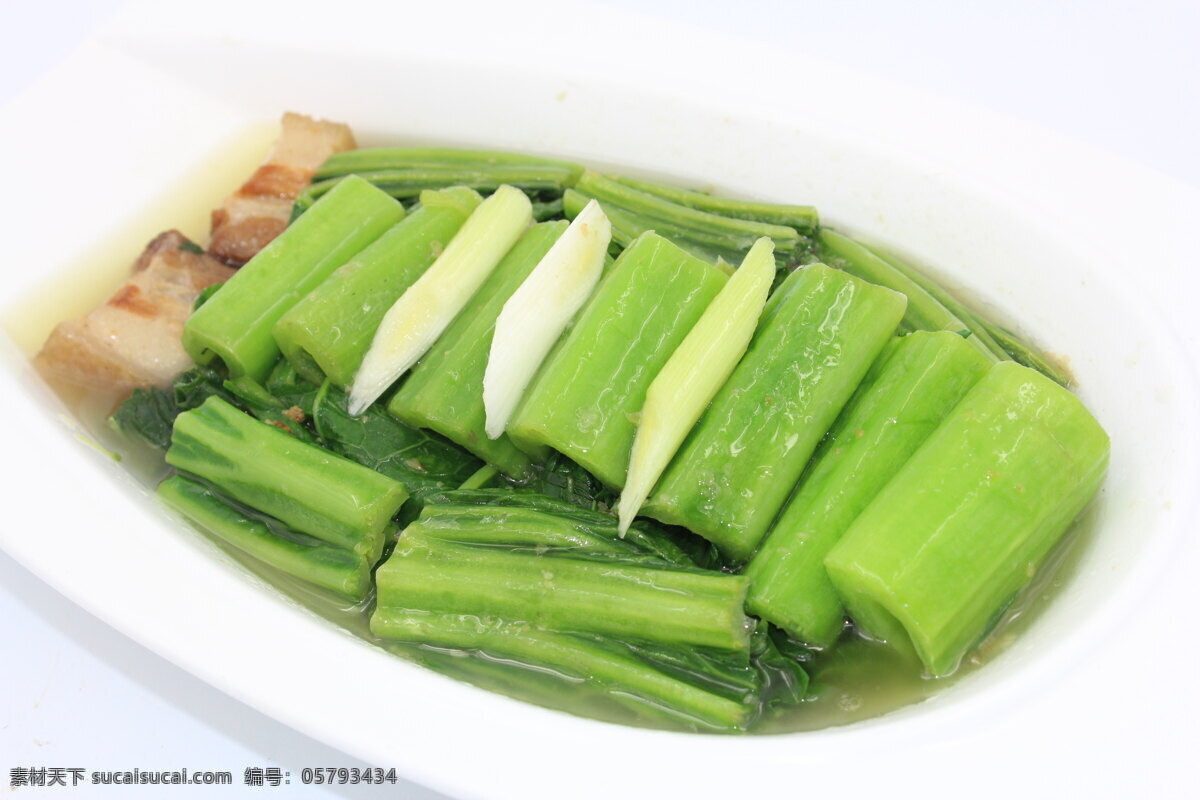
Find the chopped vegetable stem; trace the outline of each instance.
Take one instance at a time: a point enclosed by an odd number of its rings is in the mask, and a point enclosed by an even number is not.
[[[650,385],[632,449],[628,478],[620,499],[619,514],[622,533],[626,531],[655,484],[691,429],[744,354],[765,304],[775,273],[772,241],[764,236],[753,246],[741,265],[709,305]]]
[[[717,545],[726,557],[740,563],[750,558],[795,485],[814,450],[895,329],[905,310],[904,296],[821,264],[813,264],[791,274],[769,301],[748,351],[678,452],[642,511],[647,515],[670,524],[683,525]]]
[[[473,212],[439,257],[396,301],[384,316],[352,385],[349,408],[352,415],[360,414],[423,356],[477,291],[504,256],[532,223],[530,200],[519,189],[503,185]]]
[[[443,191],[456,194],[458,202],[425,203],[342,266],[286,313],[274,326],[273,335],[284,354],[302,376],[314,383],[321,383],[327,376],[341,387],[348,387],[361,364],[379,324],[396,299],[424,273],[450,241],[481,200],[472,190],[459,187]]]
[[[870,635],[904,647],[910,641],[931,676],[943,676],[955,671],[963,655],[981,639],[1016,593],[1034,577],[1038,565],[1094,495],[1108,465],[1109,438],[1076,397],[1041,374],[1008,360],[994,365],[856,519],[824,561],[828,574],[855,622]]]
[[[990,361],[956,334],[942,331],[910,333],[889,347],[872,368],[821,445],[796,490],[745,572],[752,582],[746,607],[753,613],[781,627],[810,646],[829,648],[843,629],[844,608],[825,571],[824,559],[850,524],[989,367]]]
[[[182,342],[189,355],[200,365],[220,359],[234,378],[246,375],[262,382],[281,354],[272,332],[277,321],[327,277],[404,216],[404,209],[394,200],[362,179],[350,178],[249,260],[227,283],[189,318],[184,328]]]
[[[334,545],[345,547],[372,560],[378,560],[383,544],[383,531],[408,495],[400,483],[321,448],[297,440],[277,428],[254,419],[215,396],[207,399],[199,408],[178,415],[166,461],[172,465],[212,483],[238,501],[277,518],[297,530]]]

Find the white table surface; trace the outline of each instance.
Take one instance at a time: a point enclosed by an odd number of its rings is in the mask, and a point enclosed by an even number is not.
[[[1200,187],[1200,91],[1200,3],[1192,1],[1086,2],[1019,0],[987,4],[929,0],[820,3],[684,0],[610,0],[595,4],[655,15],[814,56],[990,108],[1104,148]],[[131,641],[65,599],[0,552],[0,635],[5,643],[0,666],[0,787],[7,787],[12,767],[81,767],[90,770],[208,769],[232,771],[235,785],[209,789],[192,785],[171,791],[155,787],[17,790],[42,796],[57,792],[94,797],[257,796],[364,798],[382,796],[427,800],[444,796],[404,781],[393,787],[302,787],[298,779],[301,768],[366,766],[235,701]],[[0,3],[0,104],[32,85],[121,4],[115,1],[19,3]],[[287,788],[252,788],[241,785],[246,767],[279,767],[293,776]]]

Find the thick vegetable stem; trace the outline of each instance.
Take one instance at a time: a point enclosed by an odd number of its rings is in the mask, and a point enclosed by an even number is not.
[[[642,180],[616,176],[615,180],[631,188],[661,197],[688,207],[724,216],[791,227],[802,232],[814,232],[819,224],[819,214],[814,206],[799,206],[730,199]]]
[[[483,383],[483,397],[486,414],[485,431],[490,439],[499,438],[539,367],[568,324],[590,296],[600,278],[611,238],[611,225],[598,204],[593,201],[580,212],[533,270],[508,299],[496,320]]]
[[[567,228],[565,221],[540,223],[530,229],[504,258],[481,288],[421,361],[388,403],[388,411],[406,424],[436,431],[514,478],[526,477],[531,465],[528,457],[505,436],[493,440],[485,434],[484,378],[496,320],[505,304]]]
[[[355,176],[367,181],[389,195],[399,200],[410,200],[429,190],[459,186],[482,192],[493,192],[505,184],[529,193],[560,193],[574,181],[573,171],[563,167],[540,165],[522,166],[518,165],[470,166],[457,167],[423,167],[356,172]],[[296,199],[296,209],[302,213],[315,201],[338,185],[344,178],[339,177],[316,182],[307,187]]]
[[[619,502],[619,516],[622,533],[628,529],[641,506],[689,432],[745,352],[767,299],[775,274],[772,242],[764,236],[753,246],[739,268],[723,287],[650,385],[632,449],[628,478]]]
[[[620,553],[573,554],[571,549],[505,547],[507,533],[485,517],[474,521],[460,516],[451,527],[436,527],[424,519],[411,524],[402,534],[391,557],[376,573],[381,605],[434,612],[503,618],[523,622],[545,630],[585,633],[728,650],[748,651],[750,627],[742,609],[747,582],[744,577],[695,569],[685,570],[640,558],[627,562]],[[469,535],[472,545],[455,541]]]
[[[371,562],[363,555],[292,530],[282,530],[228,502],[210,487],[177,474],[162,482],[156,490],[157,495],[171,507],[217,538],[288,574],[356,600],[362,600],[369,591]]]
[[[401,147],[397,148],[362,148],[335,154],[325,161],[315,175],[320,179],[355,173],[385,170],[428,167],[449,169],[477,166],[544,166],[565,169],[571,176],[570,183],[574,184],[584,168],[571,162],[524,154],[495,151],[431,147]]]
[[[595,198],[603,204],[610,203],[645,218],[665,222],[676,228],[703,236],[718,232],[725,235],[740,238],[747,249],[759,238],[765,236],[771,239],[778,250],[789,251],[798,243],[798,234],[795,228],[711,213],[674,202],[663,197],[636,189],[614,180],[586,171],[574,187],[577,191]]]
[[[515,444],[528,452],[545,445],[561,451],[611,487],[623,487],[635,433],[636,414],[641,411],[651,382],[727,280],[723,273],[652,232],[640,237],[623,252],[579,315],[573,327],[547,359],[507,429]]]
[[[955,671],[963,655],[987,633],[1016,593],[1032,579],[1040,562],[1094,495],[1107,468],[1109,437],[1076,397],[1041,374],[1013,362],[1000,362],[975,386],[861,514],[826,558],[826,569],[853,619],[868,635],[903,645],[910,641],[930,674],[941,677]]]
[[[746,354],[670,464],[643,512],[666,523],[682,525],[714,542],[730,560],[744,561],[752,555],[801,475],[814,450],[899,323],[905,308],[904,296],[818,263],[791,273],[769,302]]]
[[[437,504],[426,502],[420,518],[425,530],[433,531],[453,541],[468,544],[497,544],[498,528],[503,530],[503,544],[515,547],[580,548],[589,552],[643,554],[643,550],[633,543],[604,533],[604,529],[582,524],[575,518],[554,514],[532,507],[474,504]]]
[[[349,387],[381,321],[396,299],[424,273],[446,246],[481,200],[474,191],[459,187],[435,193],[439,195],[454,195],[454,202],[429,192],[420,208],[379,237],[288,311],[274,326],[273,335],[284,354],[302,376],[319,385],[326,376],[340,386]]]
[[[677,539],[656,524],[643,521],[637,523],[621,537],[614,517],[608,514],[583,508],[577,505],[541,494],[501,488],[489,489],[460,489],[451,491],[425,493],[422,498],[427,505],[460,508],[467,505],[487,506],[494,509],[505,508],[535,509],[552,518],[556,527],[564,519],[575,530],[586,536],[579,541],[601,541],[611,543],[604,546],[605,551],[639,553],[652,556],[658,560],[681,566],[694,566],[698,563],[680,547]],[[511,526],[504,529],[512,532]]]
[[[281,353],[271,331],[280,318],[331,274],[403,217],[404,209],[396,201],[360,178],[347,179],[258,253],[186,321],[182,342],[189,355],[200,365],[219,359],[227,366],[232,378],[248,375],[261,383]]]
[[[601,640],[533,628],[524,622],[492,617],[417,610],[387,605],[391,600],[387,593],[381,592],[380,603],[371,618],[371,631],[378,636],[405,642],[483,651],[493,656],[516,661],[541,670],[549,669],[575,680],[583,680],[603,691],[635,698],[691,723],[721,730],[745,730],[757,709],[756,697],[740,700],[730,699],[656,668],[638,657],[631,651]]]
[[[983,375],[991,362],[959,336],[948,332],[915,332],[899,340],[880,357],[823,442],[796,491],[745,572],[752,579],[746,608],[813,647],[831,646],[843,628],[844,608],[826,573],[823,560],[855,518],[894,475],[962,397]]]
[[[214,395],[198,408],[178,415],[167,456],[168,463],[212,483],[239,502],[278,519],[297,530],[334,545],[348,548],[374,562],[382,550],[385,528],[408,496],[403,486],[395,480],[318,447],[303,443],[271,425],[253,419]]]
[[[381,322],[351,388],[349,409],[352,415],[360,414],[422,357],[454,319],[532,222],[530,201],[523,192],[510,186],[502,186],[473,212],[437,260],[396,300]]]

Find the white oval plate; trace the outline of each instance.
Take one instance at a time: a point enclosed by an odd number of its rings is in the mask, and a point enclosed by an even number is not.
[[[283,599],[167,517],[120,467],[82,443],[16,347],[7,347],[0,411],[9,439],[2,546],[46,581],[132,638],[241,700],[335,747],[456,796],[499,798],[648,796],[729,798],[761,790],[950,793],[1008,797],[1031,786],[1083,795],[1188,781],[1200,695],[1194,676],[1197,551],[1194,492],[1200,480],[1200,409],[1195,338],[1171,327],[1197,295],[1192,230],[1200,213],[1197,193],[1111,157],[1001,118],[824,65],[612,12],[562,9],[553,26],[541,25],[546,6],[406,7],[395,25],[373,24],[343,2],[316,37],[281,6],[221,2],[187,18],[162,4],[134,5],[31,92],[0,112],[0,141],[15,158],[6,167],[6,330],[20,347],[33,347],[55,319],[13,322],[44,280],[120,232],[126,260],[162,227],[190,226],[246,173],[256,148],[229,149],[230,138],[291,108],[351,122],[366,144],[397,137],[553,153],[595,164],[618,164],[778,200],[814,203],[830,219],[921,257],[1070,358],[1085,399],[1113,436],[1113,463],[1082,563],[1061,595],[1020,640],[986,668],[927,702],[850,728],[768,737],[695,736],[625,728],[553,712],[474,689],[388,656]],[[189,192],[163,195],[190,174]],[[67,159],[73,176],[46,174]]]

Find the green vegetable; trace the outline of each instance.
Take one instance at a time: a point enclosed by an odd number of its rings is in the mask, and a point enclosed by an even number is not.
[[[798,231],[809,232],[815,231],[819,224],[819,216],[816,208],[809,206],[798,206],[729,199],[708,194],[615,175],[614,180],[633,189],[660,197],[690,208],[730,217],[791,227]]]
[[[155,493],[171,507],[219,539],[284,572],[355,600],[362,600],[369,592],[371,563],[363,555],[286,528],[241,508],[210,487],[175,474],[159,485]]]
[[[302,378],[291,363],[285,359],[280,359],[264,383],[264,388],[284,405],[299,407],[310,419],[313,414],[313,404],[320,387]]]
[[[991,362],[957,334],[946,332],[915,332],[899,340],[877,362],[822,443],[799,486],[745,572],[752,581],[746,608],[814,647],[830,647],[843,629],[844,608],[826,573],[823,560],[855,518],[893,476],[963,396],[983,376]]]
[[[475,295],[415,368],[386,406],[390,413],[410,426],[432,429],[515,478],[528,477],[531,467],[528,457],[514,446],[506,435],[493,440],[485,434],[484,377],[496,319],[507,301],[566,229],[566,222],[541,223],[530,229],[507,254]]]
[[[574,182],[583,171],[582,167],[571,162],[524,154],[492,151],[449,148],[416,147],[394,148],[364,148],[345,151],[330,156],[317,171],[316,178],[321,179],[358,172],[425,167],[452,168],[511,166],[543,166],[564,169],[572,176],[570,182]]]
[[[465,187],[483,192],[493,192],[506,185],[530,193],[559,193],[573,182],[574,174],[570,169],[549,165],[500,165],[492,166],[475,165],[458,167],[422,167],[356,172],[355,177],[368,181],[382,191],[399,200],[415,198],[425,191],[450,187]],[[316,182],[307,187],[296,199],[296,209],[302,213],[318,199],[330,191],[346,178],[339,177]]]
[[[273,336],[286,357],[305,378],[318,384],[327,376],[341,387],[349,387],[385,314],[405,290],[431,265],[481,200],[474,191],[460,187],[424,195],[421,206],[352,258],[281,317],[274,327]]]
[[[474,211],[434,263],[394,303],[382,320],[352,384],[349,407],[353,415],[360,414],[423,356],[454,319],[532,222],[529,200],[519,189],[503,185]]]
[[[616,503],[616,494],[589,472],[562,454],[551,451],[544,461],[533,464],[533,474],[531,478],[518,481],[510,479],[502,482],[515,489],[543,494],[585,509],[606,512]]]
[[[179,469],[209,481],[236,500],[276,518],[299,531],[326,542],[347,548],[372,560],[378,559],[383,545],[384,530],[407,497],[404,487],[393,479],[320,448],[299,441],[272,426],[253,419],[217,397],[210,397],[199,408],[178,415],[166,461]]]
[[[641,191],[595,173],[585,172],[573,188],[577,191],[600,201],[606,208],[610,204],[648,220],[665,223],[689,235],[708,236],[718,233],[740,243],[737,249],[743,252],[749,249],[757,239],[765,236],[772,240],[776,248],[788,252],[798,244],[799,233],[792,227],[719,215],[687,206],[647,192]]]
[[[317,444],[316,438],[306,425],[308,418],[304,411],[296,407],[285,407],[281,401],[273,396],[261,385],[246,376],[233,380],[224,382],[223,387],[235,397],[234,405],[262,421],[300,440],[310,444]]]
[[[815,263],[790,275],[772,297],[746,354],[667,469],[642,513],[667,523],[682,525],[715,543],[726,556],[739,562],[750,558],[798,480],[814,450],[898,324],[905,307],[904,296]]]
[[[605,691],[636,698],[687,722],[709,728],[734,731],[746,729],[757,708],[752,699],[733,700],[671,675],[639,658],[635,652],[610,641],[537,629],[523,622],[494,617],[408,609],[402,597],[393,608],[390,591],[381,587],[379,604],[371,619],[371,630],[376,636],[407,642],[484,651],[493,656],[525,663],[535,668],[568,675]]]
[[[136,388],[129,398],[122,402],[110,418],[110,425],[126,436],[160,450],[169,448],[172,428],[179,409],[174,400],[173,393],[158,387]]]
[[[502,436],[512,415],[536,372],[567,326],[592,293],[601,275],[611,237],[611,225],[597,203],[591,203],[580,212],[520,285],[507,299],[496,320],[483,381],[483,398],[486,415],[485,433],[493,440]]]
[[[994,365],[858,517],[825,560],[827,572],[857,625],[871,636],[902,645],[909,640],[930,674],[941,677],[954,671],[963,655],[984,636],[1016,593],[1033,577],[1039,563],[1093,496],[1108,465],[1109,438],[1076,397],[1041,374],[1012,362]]]
[[[1014,361],[1037,371],[1050,378],[1063,387],[1071,387],[1074,383],[1074,379],[1069,370],[1046,356],[1005,328],[997,324],[981,319],[980,323],[992,338]]]
[[[613,247],[609,251],[619,254],[620,250],[628,247],[642,235],[652,232],[662,236],[697,258],[719,266],[730,261],[739,262],[753,242],[741,234],[731,237],[718,231],[684,229],[661,220],[631,212],[610,201],[599,201],[612,226]],[[575,218],[588,203],[598,198],[574,189],[569,189],[563,194],[564,212],[568,218]]]
[[[619,510],[622,530],[626,530],[688,433],[744,354],[766,301],[775,273],[772,243],[764,237],[753,246],[739,268],[709,305],[650,385],[632,449],[627,482],[621,496]]]
[[[358,416],[352,418],[347,409],[348,398],[345,392],[327,383],[316,398],[313,414],[315,428],[329,450],[400,482],[410,494],[453,488],[460,485],[478,470],[481,464],[475,457],[439,437],[404,425],[377,403]]]
[[[275,323],[292,307],[337,269],[404,216],[404,209],[391,198],[360,178],[349,178],[258,253],[225,284],[223,289],[192,314],[184,326],[183,346],[197,364],[207,364],[218,358],[235,378],[245,374],[262,382],[276,361],[280,351],[271,333]]]
[[[867,248],[922,288],[954,315],[965,323],[973,336],[977,336],[999,360],[1007,360],[1009,355],[989,333],[989,324],[946,289],[918,269],[897,256],[878,247]]]
[[[238,405],[240,401],[235,394],[226,388],[227,375],[225,371],[211,366],[196,366],[178,375],[173,382],[172,387],[175,403],[180,411],[190,410],[198,407],[211,396],[217,396],[234,405]]]
[[[819,236],[820,251],[824,260],[862,279],[898,291],[907,297],[908,303],[904,318],[905,324],[914,330],[936,331],[944,330],[961,334],[983,354],[994,360],[999,356],[975,333],[967,322],[954,314],[914,280],[894,265],[862,245],[849,238],[828,229],[822,229]]]
[[[576,323],[546,362],[507,429],[515,444],[528,451],[547,445],[569,456],[609,486],[619,487],[624,484],[635,432],[635,414],[642,409],[649,384],[727,280],[721,272],[653,233],[644,235],[625,250],[580,313]]]
[[[549,514],[534,508],[515,506],[468,504],[456,505],[432,504],[427,498],[420,518],[425,530],[435,531],[458,543],[469,544],[496,544],[496,527],[504,532],[504,545],[513,547],[582,548],[591,552],[636,554],[641,552],[637,547],[618,538],[596,533],[570,517]]]
[[[381,606],[445,613],[518,620],[545,630],[596,634],[743,651],[749,648],[749,628],[742,609],[746,587],[745,577],[676,567],[655,559],[630,558],[618,553],[574,553],[571,549],[502,547],[511,533],[489,521],[460,519],[451,528],[435,527],[426,516],[405,528],[391,557],[376,572]],[[472,544],[463,544],[455,537],[469,537]]]
[[[438,506],[438,518],[453,519],[456,513],[470,517],[475,514],[496,519],[512,510],[522,512],[531,510],[537,512],[537,517],[528,515],[504,519],[521,519],[521,526],[509,524],[502,526],[506,537],[503,544],[533,543],[549,546],[555,544],[551,537],[563,535],[575,537],[573,546],[584,547],[601,552],[639,553],[677,566],[695,566],[696,562],[678,545],[676,539],[655,523],[644,521],[634,525],[622,538],[614,520],[610,515],[582,508],[563,500],[542,494],[501,488],[460,490],[423,493],[422,500],[425,507]],[[493,538],[500,534],[493,530],[486,535]],[[545,535],[542,539],[528,539]]]
[[[559,197],[552,200],[533,201],[532,206],[532,214],[535,221],[540,222],[551,220],[560,219],[564,216],[564,205],[562,197]]]
[[[920,286],[966,323],[973,335],[978,337],[1001,360],[1011,359],[1040,372],[1068,389],[1075,381],[1068,369],[1047,356],[1002,326],[973,311],[935,281],[915,267],[892,254],[873,247],[873,252]]]

